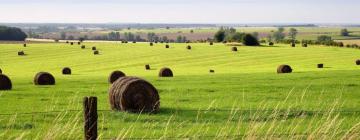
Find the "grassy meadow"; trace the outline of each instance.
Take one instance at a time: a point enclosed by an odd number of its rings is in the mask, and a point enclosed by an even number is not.
[[[286,44],[276,44],[272,46],[251,47],[243,46],[238,47],[238,52],[232,52],[231,47],[221,43],[211,46],[206,43],[192,43],[188,44],[170,43],[170,48],[166,49],[164,44],[155,44],[151,47],[148,43],[125,44],[100,42],[96,43],[86,42],[86,49],[80,49],[79,45],[71,45],[63,43],[52,43],[30,44],[25,48],[20,44],[0,44],[0,68],[13,82],[13,91],[0,91],[0,139],[83,139],[82,97],[87,96],[98,96],[99,122],[98,127],[99,139],[240,139],[256,139],[260,138],[279,139],[359,139],[360,133],[360,67],[355,64],[355,60],[360,59],[360,50],[356,49],[319,46],[299,47],[293,48]],[[137,114],[111,111],[108,99],[108,90],[110,85],[107,81],[109,74],[115,70],[121,70],[129,76],[137,76],[145,79],[154,85],[159,92],[161,105],[159,114]],[[45,71],[54,75],[56,82],[56,86],[34,86],[33,81],[36,72]],[[164,66],[173,69],[174,78],[158,78],[158,71]],[[276,68],[282,64],[288,64],[294,69],[292,74],[276,74]],[[62,67],[70,67],[73,74],[66,76],[61,74]],[[93,55],[91,46],[96,46],[101,55]],[[318,63],[323,63],[326,67],[322,69],[316,68]],[[26,56],[17,56],[19,50],[25,51]],[[147,72],[143,66],[150,63],[151,69]],[[187,50],[186,45],[191,45],[193,50]],[[211,68],[216,73],[208,73]]]

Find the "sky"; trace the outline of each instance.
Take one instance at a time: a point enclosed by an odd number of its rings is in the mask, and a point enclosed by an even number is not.
[[[229,24],[254,23],[333,23],[335,24],[340,23],[360,24],[360,0],[0,0],[0,23],[225,23]]]

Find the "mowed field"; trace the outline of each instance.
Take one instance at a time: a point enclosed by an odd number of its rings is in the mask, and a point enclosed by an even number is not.
[[[360,59],[360,50],[356,49],[316,46],[292,48],[288,45],[282,45],[255,47],[238,46],[238,52],[232,52],[231,47],[223,44],[216,44],[212,46],[206,43],[170,44],[170,48],[166,49],[164,44],[155,44],[151,47],[148,43],[125,44],[115,43],[85,43],[87,49],[80,49],[79,45],[71,45],[63,43],[28,44],[27,48],[19,44],[0,44],[0,69],[13,81],[13,91],[0,91],[0,139],[83,139],[83,127],[82,100],[84,96],[98,96],[98,125],[99,139],[239,139],[243,138],[254,139],[260,138],[277,139],[342,139],[359,139],[360,132],[360,66],[355,65],[355,60]],[[154,85],[159,92],[161,105],[158,114],[137,114],[111,111],[108,99],[108,90],[111,85],[107,81],[109,74],[115,70],[121,70],[129,76],[136,76],[145,79]],[[36,73],[42,71],[50,72],[56,79],[56,86],[35,86],[32,81]],[[158,78],[158,71],[163,67],[170,67],[174,74],[174,78]],[[276,68],[282,64],[288,64],[294,69],[292,74],[276,74]],[[61,74],[62,67],[70,67],[73,74],[66,76]],[[101,55],[93,55],[91,46],[96,46]],[[318,63],[323,63],[326,67],[322,69],[316,68]],[[26,56],[17,56],[19,50],[25,51]],[[151,70],[145,71],[144,64],[150,64]],[[186,49],[186,45],[192,45],[191,51]],[[211,68],[216,73],[208,73]]]

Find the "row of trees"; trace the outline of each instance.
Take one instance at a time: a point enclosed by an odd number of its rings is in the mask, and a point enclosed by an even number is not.
[[[0,26],[0,40],[17,41],[24,41],[27,37],[26,33],[24,33],[21,29],[12,27]]]
[[[259,33],[255,32],[251,34],[241,32],[237,32],[235,28],[222,27],[215,33],[214,38],[214,40],[217,42],[237,42],[245,44],[243,45],[252,46],[257,46],[260,44],[258,40],[258,34]]]

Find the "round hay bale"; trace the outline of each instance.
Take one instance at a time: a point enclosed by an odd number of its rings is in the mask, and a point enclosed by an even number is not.
[[[145,68],[146,70],[150,70],[150,65],[148,64],[144,66],[146,67]]]
[[[27,47],[27,44],[23,44],[23,47]]]
[[[78,45],[82,44],[80,43],[82,42],[78,42]]]
[[[191,50],[192,48],[189,44],[187,47],[188,50]]]
[[[113,83],[118,79],[122,77],[126,76],[125,73],[124,73],[121,71],[113,71],[110,75],[108,79],[109,83],[113,84],[111,83]]]
[[[360,65],[360,59],[358,60],[356,60],[356,65]]]
[[[19,50],[18,55],[21,56],[25,55],[24,51],[20,51]]]
[[[0,90],[11,90],[12,88],[12,83],[9,77],[3,74],[0,74]]]
[[[2,74],[2,70],[0,68],[0,74]]]
[[[70,45],[73,45],[75,43],[71,42]]]
[[[153,42],[150,42],[150,46],[153,46]]]
[[[85,49],[86,48],[84,44],[83,46],[82,44],[81,49]]]
[[[291,73],[292,72],[292,68],[288,65],[280,65],[277,70],[277,73]]]
[[[93,53],[95,54],[93,55],[99,55],[99,51],[97,50],[96,49]]]
[[[124,111],[138,113],[155,113],[159,111],[160,103],[160,98],[157,90],[153,85],[146,81],[142,79],[135,77],[122,77],[118,79],[112,84],[112,85],[109,91],[109,99],[110,105],[112,110],[120,111]]]
[[[275,44],[273,42],[269,42],[269,46],[273,46]]]
[[[136,41],[133,41],[133,43],[136,43]]]
[[[212,73],[215,73],[215,70],[211,70],[208,72]]]
[[[317,64],[317,67],[320,68],[324,68],[324,64]]]
[[[92,50],[96,51],[94,50],[96,50],[98,49],[94,46],[93,45]]]
[[[173,77],[173,73],[170,68],[165,67],[163,68],[159,71],[159,77]]]
[[[67,45],[69,42],[70,41],[66,41]]]
[[[37,85],[55,85],[55,79],[50,73],[46,72],[40,72],[36,74],[34,78],[34,84]]]
[[[71,69],[68,67],[66,67],[62,69],[62,74],[65,75],[71,75]]]
[[[235,52],[238,51],[237,48],[238,47],[232,47],[232,49],[231,50]]]
[[[159,41],[155,41],[156,45],[158,42]]]
[[[165,47],[166,48],[170,48],[170,47],[167,43]]]
[[[302,46],[304,47],[308,47],[307,43],[303,43]]]
[[[296,47],[296,44],[295,43],[291,43],[292,48],[293,47]]]
[[[213,45],[213,42],[210,42],[210,45]]]

